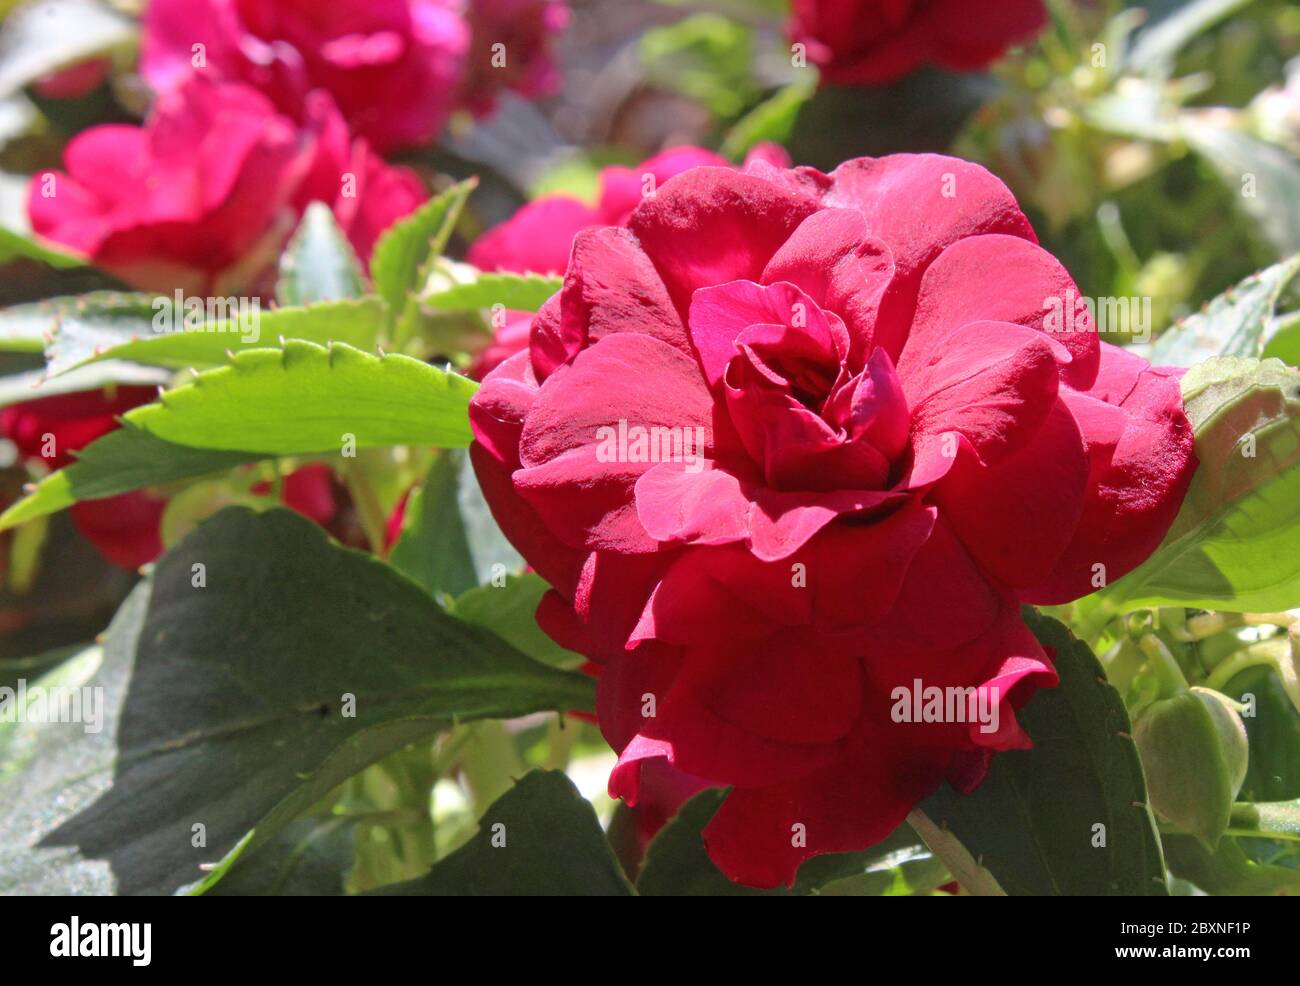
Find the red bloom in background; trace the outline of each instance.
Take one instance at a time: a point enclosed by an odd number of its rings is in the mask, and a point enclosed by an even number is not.
[[[155,387],[121,386],[111,389],[56,395],[6,407],[0,411],[0,432],[13,443],[25,462],[40,461],[52,471],[75,463],[77,452],[119,426],[118,418],[133,408],[153,401],[158,393]],[[133,570],[157,558],[163,551],[160,528],[165,502],[141,490],[110,497],[78,502],[69,509],[74,525],[112,564]],[[335,489],[330,466],[314,462],[284,476],[280,492],[281,503],[328,529],[343,541],[346,532],[336,527],[342,505]],[[259,483],[251,489],[256,493],[270,493],[270,483]]]
[[[878,85],[892,82],[929,63],[956,71],[976,71],[999,59],[1009,46],[1033,38],[1048,21],[1042,0],[793,0],[793,16],[789,33],[793,41],[805,44],[809,59],[821,68],[823,81],[831,84]]]
[[[89,257],[96,265],[145,290],[171,291],[178,288],[199,295],[245,287],[254,273],[237,266],[264,251],[271,265],[306,201],[318,197],[333,205],[363,257],[373,244],[377,230],[414,208],[425,197],[414,174],[388,166],[350,139],[340,118],[323,93],[308,102],[309,129],[301,131],[256,91],[244,85],[218,85],[200,79],[161,97],[144,126],[105,125],[80,133],[65,149],[66,173],[46,172],[33,176],[27,205],[35,233]]]
[[[571,195],[545,195],[523,206],[509,219],[497,225],[476,240],[468,253],[468,261],[483,270],[503,270],[518,273],[561,273],[566,269],[574,237],[584,229],[606,225],[623,225],[645,195],[681,172],[700,166],[731,167],[724,157],[695,146],[681,146],[661,152],[635,167],[609,166],[600,171],[598,199],[593,206]],[[492,343],[480,356],[470,373],[476,380],[527,345],[532,313],[508,310],[504,322],[496,329]],[[789,159],[784,150],[775,144],[760,144],[751,151],[746,162],[762,160],[777,166],[789,166]]]
[[[48,397],[10,406],[0,411],[0,433],[13,442],[24,461],[42,461],[50,470],[61,469],[76,460],[73,453],[118,427],[117,418],[136,406],[154,401],[157,391],[154,387],[120,386],[110,391],[90,391]],[[71,517],[76,528],[113,564],[132,570],[154,559],[163,551],[159,527],[165,503],[139,490],[105,499],[83,501],[71,507]]]
[[[311,90],[326,90],[340,107],[349,127],[383,153],[428,141],[437,134],[454,109],[464,104],[478,113],[491,109],[498,91],[508,87],[534,98],[556,86],[559,76],[549,57],[549,38],[567,22],[567,7],[557,0],[175,0],[152,0],[146,13],[141,68],[146,79],[160,92],[172,90],[197,74],[250,84],[271,98],[280,111],[299,120]],[[202,44],[202,64],[196,64],[195,44]]]
[[[575,239],[563,288],[535,317],[530,347],[489,373],[471,405],[474,467],[499,525],[551,586],[537,616],[553,637],[599,664],[598,720],[619,757],[610,793],[637,802],[643,763],[662,759],[704,782],[734,788],[704,834],[711,857],[731,878],[761,887],[791,882],[801,861],[819,853],[862,849],[882,839],[946,777],[963,791],[978,785],[993,752],[1028,745],[1013,711],[1056,678],[1048,656],[1020,619],[1021,602],[1061,603],[1092,592],[1098,571],[1113,581],[1145,559],[1171,524],[1196,464],[1176,374],[1099,341],[1083,312],[1062,332],[1047,332],[1053,300],[1076,296],[1069,273],[1041,247],[1005,185],[978,166],[934,154],[848,161],[832,174],[754,164],[744,173],[709,166],[680,174],[638,205],[625,226],[583,230]],[[896,721],[896,691],[922,686],[972,688],[999,715],[990,723]]]
[[[551,56],[550,41],[568,25],[569,11],[563,0],[471,0],[465,15],[471,30],[471,49],[462,90],[462,105],[478,116],[493,111],[500,91],[510,89],[531,100],[547,95],[560,88],[561,76]]]
[[[35,82],[32,88],[41,96],[49,99],[70,100],[82,98],[97,89],[106,79],[112,66],[111,59],[96,58],[83,61],[45,76]]]

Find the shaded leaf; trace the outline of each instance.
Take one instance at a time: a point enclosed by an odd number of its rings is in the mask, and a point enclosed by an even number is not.
[[[487,809],[474,838],[436,865],[422,878],[373,891],[375,895],[396,896],[626,896],[634,894],[609,846],[593,809],[561,771],[532,771]]]
[[[106,635],[102,661],[79,659],[58,668],[60,679],[103,689],[103,731],[84,734],[78,725],[0,724],[0,757],[10,769],[0,777],[0,892],[168,893],[215,882],[244,853],[252,853],[346,779],[386,755],[457,721],[592,706],[591,681],[532,662],[490,634],[449,617],[421,589],[369,555],[340,547],[307,519],[280,508],[259,515],[237,507],[220,513],[167,554],[123,606]],[[206,586],[194,586],[194,565],[205,565]],[[195,847],[195,825],[203,825],[204,845]],[[216,864],[207,878],[200,866]]]

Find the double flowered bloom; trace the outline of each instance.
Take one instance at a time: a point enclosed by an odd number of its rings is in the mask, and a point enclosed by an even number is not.
[[[830,175],[754,162],[745,171],[700,167],[667,182],[632,212],[625,226],[584,230],[575,239],[563,289],[533,319],[530,347],[491,372],[471,406],[474,464],[500,526],[553,587],[537,616],[554,638],[590,657],[599,671],[599,723],[619,756],[610,792],[635,802],[644,763],[660,761],[732,792],[704,834],[711,856],[731,878],[764,887],[791,881],[801,861],[817,853],[861,849],[884,837],[945,778],[966,791],[980,783],[992,752],[1027,745],[1013,710],[1055,679],[1050,658],[1020,620],[1020,604],[1071,601],[1128,572],[1156,546],[1176,513],[1196,462],[1176,374],[1101,342],[1082,314],[1066,333],[1043,331],[1054,300],[1078,295],[1067,271],[1042,248],[1006,187],[981,168],[949,157],[908,155],[847,162]],[[890,714],[897,688],[971,688],[999,709],[995,731],[967,722],[899,723]],[[609,435],[646,436],[637,452],[610,457]],[[704,436],[702,456],[680,455],[685,434]]]

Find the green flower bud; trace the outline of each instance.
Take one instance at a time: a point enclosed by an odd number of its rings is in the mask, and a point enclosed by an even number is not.
[[[1245,778],[1248,761],[1248,742],[1245,728],[1233,703],[1219,692],[1195,686],[1172,697],[1155,702],[1137,718],[1134,735],[1144,768],[1150,802],[1159,816],[1193,834],[1213,850],[1228,825],[1232,804]]]

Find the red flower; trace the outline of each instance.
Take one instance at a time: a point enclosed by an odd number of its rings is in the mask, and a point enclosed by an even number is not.
[[[636,802],[642,762],[659,758],[704,781],[734,788],[704,834],[712,859],[733,879],[763,887],[790,882],[803,859],[824,852],[863,849],[885,836],[946,777],[966,791],[978,784],[993,751],[1028,745],[1013,710],[1056,679],[1048,658],[1018,615],[1021,602],[1064,603],[1126,573],[1157,545],[1176,513],[1196,462],[1176,375],[1099,341],[1084,310],[1060,333],[1046,319],[1075,286],[1064,268],[1041,247],[1005,185],[976,165],[933,154],[849,161],[829,176],[810,170],[696,168],[669,181],[635,209],[626,227],[585,230],[576,237],[563,289],[534,318],[531,346],[490,373],[471,405],[474,465],[497,520],[528,561],[552,586],[537,615],[552,636],[601,665],[597,708],[603,733],[620,755],[610,793]],[[923,688],[973,688],[984,714],[978,721],[908,722],[900,698],[919,680]]]
[[[318,197],[332,204],[362,255],[368,253],[379,228],[418,205],[424,195],[413,173],[391,168],[369,154],[363,144],[352,145],[338,113],[323,93],[308,101],[309,130],[301,131],[255,90],[236,84],[217,85],[200,78],[160,98],[145,126],[105,125],[86,130],[69,144],[64,156],[68,173],[44,172],[33,177],[27,205],[35,232],[89,257],[98,266],[145,290],[181,290],[198,295],[243,289],[257,272],[247,270],[249,258],[265,253],[270,265],[306,201]]]
[[[25,462],[41,461],[52,471],[75,463],[77,452],[119,426],[118,418],[134,407],[154,401],[157,391],[155,387],[119,386],[110,390],[87,391],[38,399],[0,409],[0,433],[14,444]],[[164,550],[159,529],[166,502],[142,490],[106,498],[78,502],[69,509],[74,525],[112,564],[133,570],[157,558]],[[340,517],[347,494],[336,494],[331,467],[313,462],[286,475],[281,485],[280,502],[325,528],[347,544],[349,532]],[[252,492],[265,495],[272,490],[270,482],[253,484]]]
[[[462,105],[479,116],[491,112],[501,91],[510,89],[528,98],[540,98],[558,89],[561,81],[560,74],[551,57],[550,40],[568,25],[569,11],[563,0],[471,0],[466,15],[471,31],[471,49],[466,78],[462,87]]]
[[[794,0],[790,38],[806,46],[809,59],[821,68],[823,81],[833,84],[878,85],[894,81],[929,63],[957,71],[976,71],[998,59],[1010,45],[1032,38],[1048,22],[1042,0],[818,0]]]
[[[75,64],[45,76],[35,82],[32,87],[39,95],[48,99],[63,100],[72,100],[79,99],[89,94],[103,84],[112,67],[111,60],[106,58],[93,58]]]
[[[110,391],[90,391],[49,397],[9,406],[0,412],[0,432],[14,444],[25,462],[42,461],[51,470],[63,468],[75,460],[73,453],[118,427],[118,418],[134,407],[151,402],[156,397],[156,387],[120,386]],[[159,527],[165,503],[142,492],[132,492],[104,499],[81,502],[70,509],[74,526],[113,564],[133,570],[155,558],[162,550]]]
[[[683,171],[702,166],[730,167],[728,161],[711,151],[691,146],[680,146],[662,152],[635,167],[609,166],[600,171],[598,202],[592,206],[574,197],[560,194],[543,196],[521,207],[511,218],[497,225],[475,241],[468,254],[469,262],[486,271],[504,270],[519,273],[559,273],[565,270],[574,238],[582,230],[601,225],[623,225],[644,196]],[[531,312],[508,311],[504,322],[496,329],[492,344],[479,358],[470,374],[478,379],[527,345]],[[788,166],[789,158],[777,144],[760,144],[751,151],[747,161],[763,160],[775,165]]]

